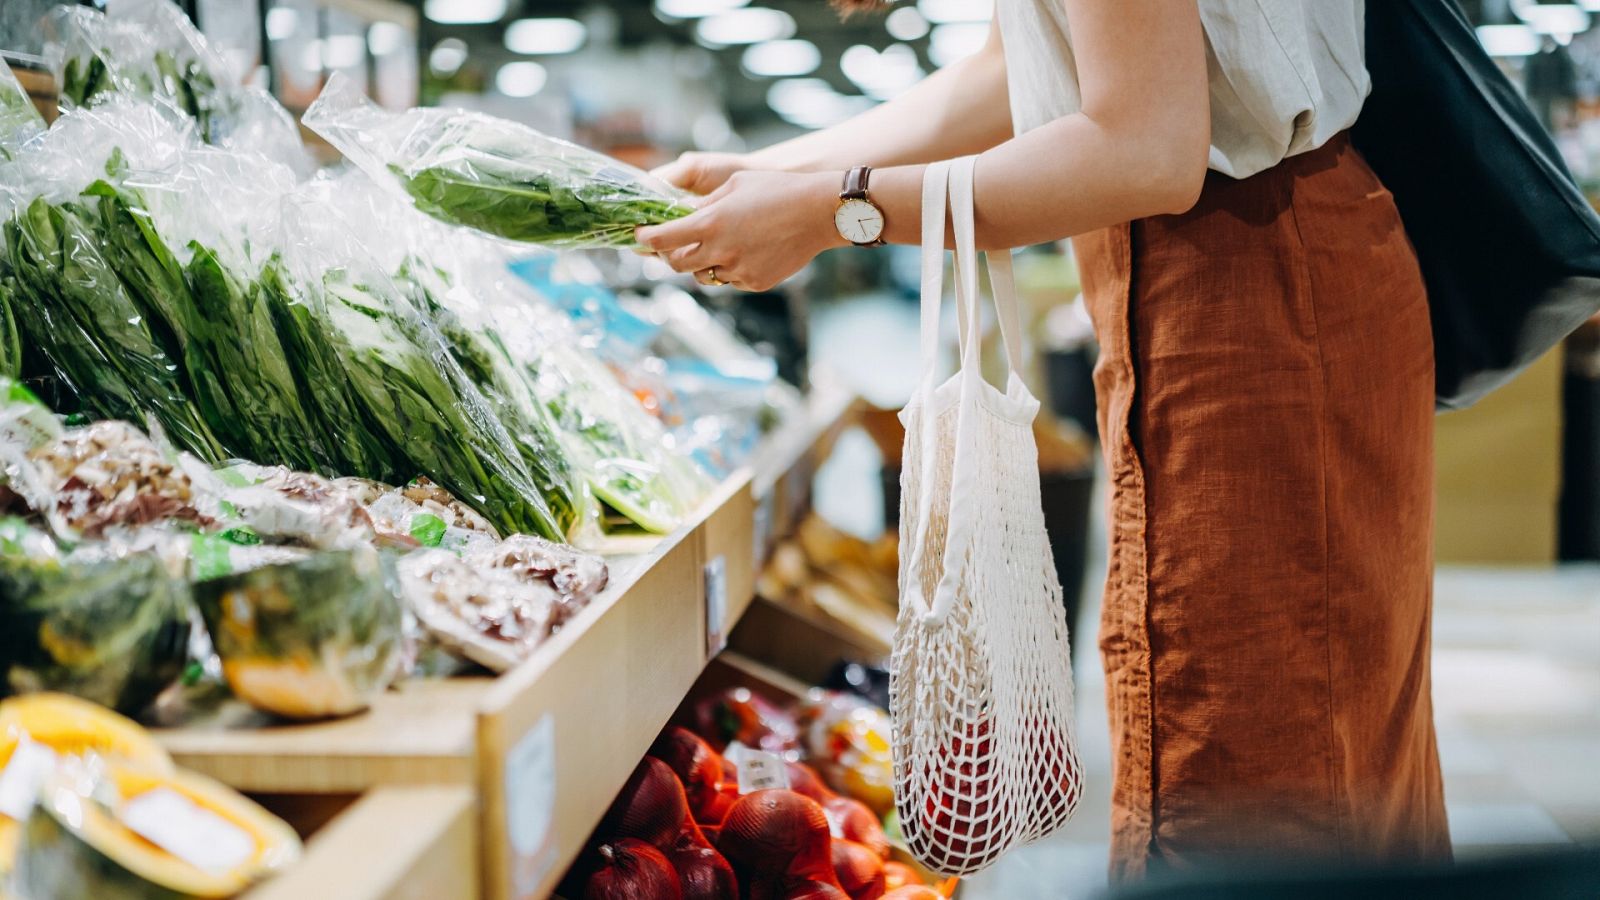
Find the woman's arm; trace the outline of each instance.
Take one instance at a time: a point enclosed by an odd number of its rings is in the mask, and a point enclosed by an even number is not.
[[[1013,135],[1002,46],[998,28],[991,24],[988,40],[979,52],[943,68],[895,98],[842,123],[746,154],[690,153],[656,171],[665,180],[696,193],[706,194],[720,187],[734,171],[750,169],[790,172],[842,171],[857,164],[881,167],[919,163],[983,152]]]
[[[1197,200],[1207,167],[1210,136],[1204,36],[1195,0],[1064,0],[1073,37],[1083,102],[1080,110],[980,154],[976,178],[977,241],[983,249],[1006,248],[1059,239],[1146,216],[1181,212]],[[841,173],[796,174],[752,171],[737,173],[687,218],[639,231],[639,238],[681,272],[716,268],[718,278],[751,289],[766,289],[792,274],[821,250],[845,244],[831,224]],[[895,166],[872,173],[871,197],[886,212],[885,240],[906,244],[919,243],[922,166]]]

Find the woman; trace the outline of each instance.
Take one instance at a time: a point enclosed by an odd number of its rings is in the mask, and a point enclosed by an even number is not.
[[[1440,859],[1450,854],[1430,702],[1433,363],[1424,285],[1391,198],[1345,137],[1369,89],[1362,48],[1362,0],[1000,0],[988,46],[894,100],[843,124],[745,156],[688,154],[662,174],[706,198],[695,215],[638,233],[645,245],[703,280],[765,290],[827,248],[870,238],[917,244],[921,163],[977,152],[977,241],[988,249],[1073,238],[1102,352],[1096,378],[1111,483],[1111,555],[1101,631],[1113,740],[1113,876],[1127,880],[1151,869],[1267,857],[1356,862]],[[846,193],[881,210],[881,236],[866,206],[835,225],[844,169],[873,166],[865,193],[853,182]]]

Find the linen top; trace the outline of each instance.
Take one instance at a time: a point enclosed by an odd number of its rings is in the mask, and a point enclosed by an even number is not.
[[[1314,149],[1355,122],[1371,86],[1364,59],[1364,0],[1198,0],[1206,41],[1211,120],[1210,169],[1242,179],[1269,168],[1288,157]],[[996,0],[996,14],[1003,41],[1014,126],[1018,134],[1079,110],[1082,102],[1063,0]]]

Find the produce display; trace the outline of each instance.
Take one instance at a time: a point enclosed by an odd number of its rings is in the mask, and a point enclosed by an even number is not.
[[[376,180],[392,179],[421,211],[441,221],[514,241],[558,247],[635,246],[634,228],[673,220],[692,211],[685,195],[634,168],[590,150],[542,134],[524,125],[468,111],[417,108],[400,113],[387,112],[366,98],[354,81],[336,73],[302,120]]]
[[[894,850],[877,811],[835,789],[865,783],[850,757],[841,757],[825,742],[822,755],[809,758],[837,777],[831,784],[807,762],[802,723],[835,722],[868,708],[861,700],[834,692],[814,691],[789,709],[744,687],[709,695],[687,711],[695,729],[673,724],[662,731],[617,797],[564,884],[563,896],[642,898],[680,897],[713,900],[877,900],[884,897],[949,897],[955,880],[930,889],[917,869],[891,858]]]

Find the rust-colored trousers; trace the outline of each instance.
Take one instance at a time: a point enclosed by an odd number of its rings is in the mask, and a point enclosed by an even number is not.
[[[1076,239],[1085,293],[1102,347],[1095,378],[1112,487],[1110,561],[1100,639],[1106,673],[1113,749],[1112,878],[1125,881],[1157,868],[1303,859],[1348,863],[1446,858],[1450,853],[1430,701],[1433,361],[1425,288],[1390,195],[1344,136],[1245,181],[1211,174],[1198,206],[1187,214],[1142,220]]]

